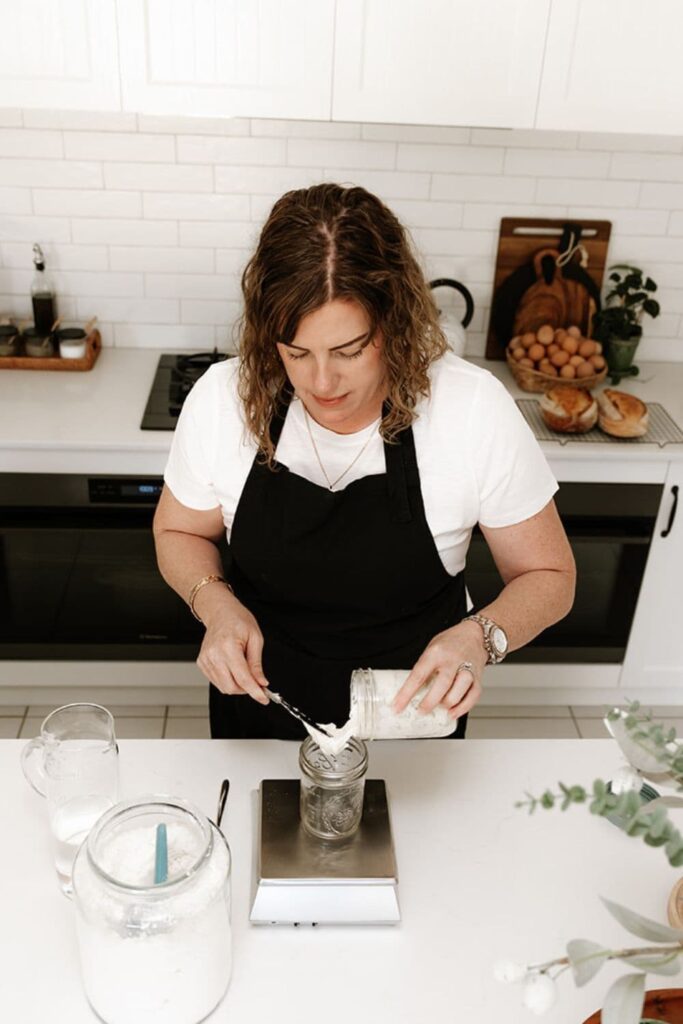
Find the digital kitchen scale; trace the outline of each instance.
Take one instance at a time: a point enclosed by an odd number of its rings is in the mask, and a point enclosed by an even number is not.
[[[331,841],[317,839],[305,832],[300,822],[299,805],[300,783],[296,780],[262,780],[259,792],[259,831],[254,879],[254,896],[250,917],[251,923],[266,924],[359,924],[394,924],[400,921],[397,888],[397,870],[384,780],[370,779],[365,782],[363,815],[359,830],[347,840]]]

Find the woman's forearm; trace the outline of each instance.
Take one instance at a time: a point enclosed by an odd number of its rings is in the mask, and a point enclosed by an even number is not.
[[[477,611],[500,625],[506,631],[510,650],[521,648],[548,627],[566,616],[573,606],[575,586],[575,573],[570,571],[539,569],[522,574],[509,582],[494,601]],[[470,623],[473,627],[481,631],[477,623]]]
[[[164,530],[154,534],[158,565],[162,577],[179,595],[186,603],[193,586],[206,575],[223,575],[223,566],[217,545],[211,540],[191,534],[169,530]],[[198,593],[195,600],[195,610],[202,620],[206,621],[212,607],[217,604],[224,604],[234,600],[228,588],[218,584],[203,587]]]

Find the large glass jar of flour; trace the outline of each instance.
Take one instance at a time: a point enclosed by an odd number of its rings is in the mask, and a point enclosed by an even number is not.
[[[227,990],[231,973],[230,881],[231,855],[223,834],[193,805],[176,797],[149,796],[116,805],[99,818],[80,848],[74,864],[73,881],[79,953],[85,994],[93,1010],[105,1024],[192,1024],[202,1021],[218,1005]],[[154,884],[157,825],[166,824],[167,880]]]
[[[355,723],[355,734],[363,739],[436,738],[450,735],[457,727],[457,720],[449,716],[447,709],[438,706],[427,715],[416,710],[429,688],[425,684],[414,696],[402,713],[396,714],[391,705],[397,693],[409,675],[409,670],[356,669],[351,675],[351,717]]]
[[[320,749],[310,735],[303,743],[300,749],[299,761],[301,772],[300,805],[300,820],[305,831],[318,838],[336,840],[348,838],[357,831],[362,817],[365,777],[368,761],[367,748],[361,740],[352,737],[345,747],[335,755],[327,754]]]

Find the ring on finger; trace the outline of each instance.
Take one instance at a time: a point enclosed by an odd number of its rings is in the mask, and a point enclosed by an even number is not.
[[[462,670],[466,670],[470,672],[474,679],[473,663],[469,661],[464,661],[459,664],[455,674],[457,678],[457,676]]]

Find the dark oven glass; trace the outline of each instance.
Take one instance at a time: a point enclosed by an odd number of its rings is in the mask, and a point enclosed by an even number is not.
[[[555,499],[577,564],[577,587],[574,605],[568,616],[542,633],[528,645],[508,656],[507,661],[522,663],[622,663],[646,562],[662,491],[662,485],[562,483]],[[473,535],[466,567],[466,583],[475,608],[480,608],[494,600],[503,583],[481,532],[477,529]]]
[[[160,478],[97,478],[3,474],[0,478],[0,659],[111,660],[194,660],[198,653],[204,630],[158,573],[151,529],[154,509],[161,486]]]

